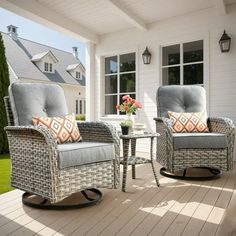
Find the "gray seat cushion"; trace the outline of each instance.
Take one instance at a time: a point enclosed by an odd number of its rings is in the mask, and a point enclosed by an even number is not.
[[[71,167],[86,164],[100,162],[111,160],[115,159],[115,154],[114,145],[111,143],[86,142],[78,142],[80,143],[76,143],[62,144],[58,145],[59,157],[59,168],[62,169],[67,167]]]
[[[174,148],[175,150],[180,149],[204,149],[210,148],[208,149],[214,148],[212,149],[219,148],[227,148],[227,138],[225,134],[215,133],[173,133],[173,142]]]
[[[201,112],[206,111],[206,93],[204,88],[199,86],[193,85],[182,85],[184,86],[176,85],[173,85],[169,86],[162,86],[158,88],[157,93],[157,107],[158,117],[168,117],[167,111],[181,112]]]
[[[32,116],[38,116],[46,117],[63,116],[68,114],[68,110],[63,89],[58,85],[54,84],[32,83],[21,83],[17,82],[12,84],[9,88],[9,95],[11,103],[11,106],[13,113],[15,125],[32,125]]]

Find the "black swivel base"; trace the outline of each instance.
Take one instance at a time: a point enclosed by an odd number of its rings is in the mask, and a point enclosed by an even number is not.
[[[51,204],[49,200],[36,196],[36,195],[25,192],[22,196],[22,203],[27,206],[34,208],[40,209],[55,210],[62,210],[75,209],[87,207],[94,205],[101,201],[102,197],[102,193],[97,189],[93,188],[89,189],[87,189],[80,192],[84,198],[85,200],[81,202],[74,204],[64,204],[63,201],[59,203],[53,204]]]
[[[215,168],[203,167],[196,167],[191,169],[197,169],[205,172],[204,175],[199,175],[195,174],[193,175],[192,173],[188,174],[188,170],[186,169],[182,171],[184,172],[178,174],[174,173],[168,172],[165,167],[162,167],[160,170],[160,174],[166,177],[177,179],[186,180],[194,180],[198,181],[205,180],[209,180],[219,178],[221,174],[221,171]]]

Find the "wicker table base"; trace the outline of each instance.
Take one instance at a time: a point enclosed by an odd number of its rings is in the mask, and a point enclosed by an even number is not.
[[[136,177],[135,169],[135,165],[140,164],[145,164],[150,163],[152,167],[152,169],[156,182],[157,186],[160,186],[156,173],[154,166],[153,159],[153,144],[154,138],[155,138],[160,135],[156,133],[146,133],[142,134],[138,134],[124,135],[120,135],[121,140],[122,138],[123,144],[123,159],[122,157],[120,163],[123,164],[123,174],[122,187],[122,191],[125,192],[126,185],[127,167],[128,165],[132,165],[132,178],[135,179]],[[137,157],[136,154],[136,140],[141,138],[149,138],[151,139],[150,150],[150,159],[148,159],[141,157]],[[128,156],[129,152],[130,140],[131,142],[131,155],[130,157]]]
[[[71,204],[66,204],[62,202],[64,201],[55,204],[51,204],[47,199],[25,192],[22,196],[22,203],[27,206],[34,208],[40,209],[55,210],[60,210],[75,209],[87,207],[94,205],[101,201],[102,197],[102,193],[97,189],[93,188],[91,189],[87,189],[80,192],[85,199],[85,201],[77,203]],[[89,196],[89,192],[96,196],[94,197]]]

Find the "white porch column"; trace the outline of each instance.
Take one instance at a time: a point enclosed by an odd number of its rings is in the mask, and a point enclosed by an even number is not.
[[[86,121],[94,121],[95,119],[95,105],[94,107],[95,101],[95,44],[91,43],[92,42],[87,42],[86,45],[86,56],[85,54],[86,60]]]

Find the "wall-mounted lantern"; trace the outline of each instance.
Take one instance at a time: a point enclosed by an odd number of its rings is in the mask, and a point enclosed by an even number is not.
[[[227,34],[225,30],[224,31],[224,32],[220,40],[219,39],[220,48],[222,53],[227,52],[231,51],[230,50],[231,39]]]
[[[145,64],[150,64],[151,60],[151,54],[148,49],[147,46],[146,48],[142,55],[144,65]]]

